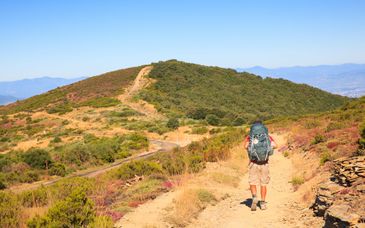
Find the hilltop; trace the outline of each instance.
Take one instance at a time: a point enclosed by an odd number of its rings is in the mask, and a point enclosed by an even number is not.
[[[149,77],[155,79],[156,83],[149,87],[140,94],[141,98],[155,105],[155,107],[163,112],[178,115],[185,115],[192,118],[199,119],[203,119],[210,115],[212,119],[217,117],[224,126],[241,122],[249,122],[257,118],[267,119],[279,116],[283,116],[304,114],[327,111],[338,107],[344,104],[348,99],[340,96],[331,94],[307,85],[293,83],[287,80],[268,78],[264,79],[258,76],[247,73],[239,73],[234,70],[193,64],[173,60],[154,64],[154,69],[150,72]]]
[[[281,79],[264,78],[248,73],[239,73],[234,70],[200,65],[171,60],[152,64],[153,68],[147,77],[155,81],[134,95],[134,99],[141,99],[154,105],[157,110],[171,117],[189,117],[195,119],[203,119],[208,118],[216,125],[238,125],[249,122],[257,118],[267,119],[279,116],[298,115],[332,110],[344,104],[349,99],[341,96],[331,94],[304,84],[297,84]],[[115,71],[93,77],[88,78],[79,82],[52,90],[46,93],[17,102],[1,109],[6,113],[15,113],[20,111],[57,110],[61,112],[67,112],[73,108],[83,106],[100,101],[113,103],[112,99],[123,92],[124,88],[131,84],[143,66]]]

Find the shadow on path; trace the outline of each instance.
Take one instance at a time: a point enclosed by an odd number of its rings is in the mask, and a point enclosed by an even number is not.
[[[244,205],[250,208],[251,208],[252,200],[252,198],[247,198],[247,199],[239,203],[242,205]]]

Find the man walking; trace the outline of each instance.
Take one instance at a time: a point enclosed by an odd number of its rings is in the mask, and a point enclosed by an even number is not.
[[[270,181],[269,168],[269,163],[268,165],[269,158],[273,153],[273,149],[276,148],[276,143],[271,136],[269,136],[268,130],[266,126],[260,121],[255,121],[252,125],[250,129],[250,135],[246,138],[244,147],[248,150],[248,156],[250,160],[249,167],[249,180],[250,188],[252,195],[252,201],[251,210],[255,211],[258,203],[257,192],[257,186],[260,186],[261,200],[259,204],[261,210],[265,210],[267,208],[266,203],[267,185]]]

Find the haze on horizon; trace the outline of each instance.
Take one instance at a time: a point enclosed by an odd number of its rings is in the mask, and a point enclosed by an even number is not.
[[[162,0],[150,1],[88,1],[84,0],[76,1],[49,2],[32,0],[28,1],[8,1],[0,1],[0,54],[0,81],[6,81],[45,76],[69,78],[95,75],[117,69],[170,59],[175,59],[202,64],[234,68],[242,68],[260,66],[271,68],[293,66],[328,65],[348,63],[365,63],[365,13],[365,2],[352,0],[346,1],[335,0],[331,1],[263,1],[199,1],[167,2]]]

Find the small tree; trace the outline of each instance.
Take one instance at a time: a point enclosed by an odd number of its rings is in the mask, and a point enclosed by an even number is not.
[[[34,168],[43,169],[47,169],[51,166],[52,162],[52,159],[48,151],[46,151],[42,149],[29,149],[23,156],[23,161],[29,165]]]
[[[220,121],[220,120],[217,116],[213,114],[210,114],[206,116],[206,120],[208,123],[209,124],[215,126],[219,125]]]
[[[39,227],[86,227],[94,221],[96,215],[93,202],[86,196],[86,189],[79,187],[74,190],[67,198],[57,203],[48,211],[47,215],[40,217],[36,217],[30,221],[27,226],[32,228]]]
[[[171,129],[177,129],[179,126],[179,122],[177,118],[170,118],[168,121],[166,126]]]

